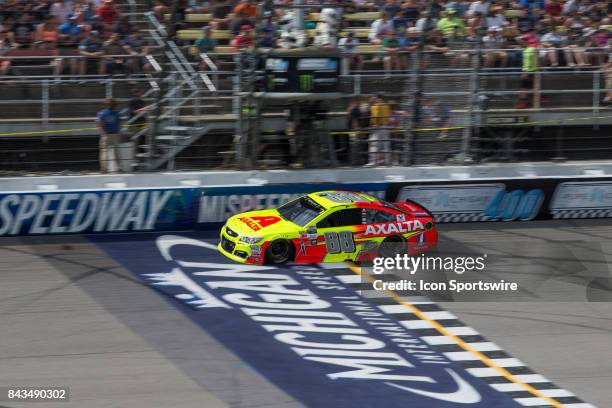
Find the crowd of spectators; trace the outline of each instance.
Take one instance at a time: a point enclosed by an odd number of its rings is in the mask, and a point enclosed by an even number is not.
[[[424,49],[449,56],[453,64],[468,63],[468,51],[480,41],[484,50],[482,63],[486,67],[520,66],[523,50],[531,44],[537,47],[541,66],[581,66],[606,64],[612,46],[612,1],[601,0],[433,0],[431,11],[426,0],[352,0],[335,9],[338,24],[337,37],[325,42],[323,46],[338,46],[348,54],[354,67],[361,68],[363,61],[356,51],[360,41],[349,31],[343,31],[347,24],[342,15],[355,12],[376,11],[382,15],[370,24],[368,37],[361,43],[381,45],[382,49],[379,56],[383,59],[387,70],[404,69],[407,63],[406,56],[424,41]],[[260,4],[258,24],[255,17],[259,11],[254,1],[216,0],[192,1],[180,0],[180,16],[190,13],[211,13],[210,30],[230,30],[233,39],[230,43],[239,49],[251,46],[269,48],[319,45],[315,38],[307,38],[300,44],[299,38],[284,42],[293,9],[277,6],[290,4],[290,0],[270,0]],[[306,8],[306,28],[315,29],[318,36],[320,23],[309,21]],[[169,10],[162,0],[158,0],[157,12],[161,15]],[[328,0],[307,0],[303,3],[325,4]]]
[[[11,65],[15,65],[18,61],[35,61],[32,57],[40,57],[39,62],[52,65],[55,74],[66,74],[81,76],[88,74],[131,74],[150,71],[151,67],[146,58],[149,51],[147,42],[137,27],[132,26],[128,18],[121,15],[120,7],[112,0],[0,0],[0,75],[11,74]]]

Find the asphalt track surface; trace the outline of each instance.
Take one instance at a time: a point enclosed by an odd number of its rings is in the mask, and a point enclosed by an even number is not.
[[[271,382],[186,317],[163,296],[137,278],[86,237],[80,236],[3,238],[0,245],[0,386],[55,385],[70,386],[71,401],[58,403],[20,403],[0,401],[0,407],[229,407],[300,407],[304,405]],[[440,254],[462,253],[475,254],[487,253],[492,261],[487,265],[489,273],[510,278],[514,276],[532,285],[516,299],[508,298],[501,302],[474,302],[464,297],[440,304],[509,353],[558,385],[599,408],[612,407],[612,308],[607,289],[612,273],[612,220],[578,220],[505,224],[501,223],[442,225]],[[117,235],[115,239],[129,245],[148,235]]]

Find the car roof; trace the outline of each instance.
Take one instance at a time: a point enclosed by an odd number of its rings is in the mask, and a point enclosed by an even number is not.
[[[379,202],[379,199],[360,192],[337,190],[328,190],[308,194],[308,196],[326,209],[358,203],[374,203]]]

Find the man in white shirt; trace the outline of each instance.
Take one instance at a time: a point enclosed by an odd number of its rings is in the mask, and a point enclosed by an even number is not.
[[[483,0],[479,0],[472,2],[468,11],[468,16],[473,16],[477,13],[478,13],[484,16],[488,13],[489,7],[489,1]]]
[[[372,23],[368,37],[369,42],[375,44],[380,44],[385,32],[393,31],[393,24],[386,13],[383,12],[381,18],[376,20]]]

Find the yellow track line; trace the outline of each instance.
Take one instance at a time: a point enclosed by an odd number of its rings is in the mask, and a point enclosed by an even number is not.
[[[452,339],[462,348],[466,351],[474,355],[485,364],[499,373],[509,381],[521,386],[534,395],[546,401],[556,408],[564,408],[562,404],[552,398],[547,396],[529,384],[521,381],[512,375],[509,371],[502,367],[497,366],[494,362],[481,352],[473,348],[467,343],[457,336],[452,333],[439,323],[429,317],[423,312],[415,306],[401,299],[398,294],[391,290],[383,290],[387,295],[399,304],[405,307],[420,319],[429,323],[434,328],[443,335]],[[355,263],[348,261],[347,264],[352,271],[368,281],[372,283],[376,280],[366,273],[363,273],[361,269]]]
[[[572,118],[556,119],[528,122],[510,123],[488,124],[481,127],[524,126],[532,126],[536,125],[569,122],[604,119],[612,118],[612,116],[608,115],[606,116],[598,116],[582,117]],[[417,128],[412,130],[414,132],[424,132],[443,131],[464,129],[468,126],[454,126],[452,127],[424,128]],[[357,134],[368,134],[372,131],[362,131],[357,130],[353,131],[347,131],[329,132],[330,135]],[[389,129],[389,130],[398,131],[405,131],[410,129],[400,128]]]

